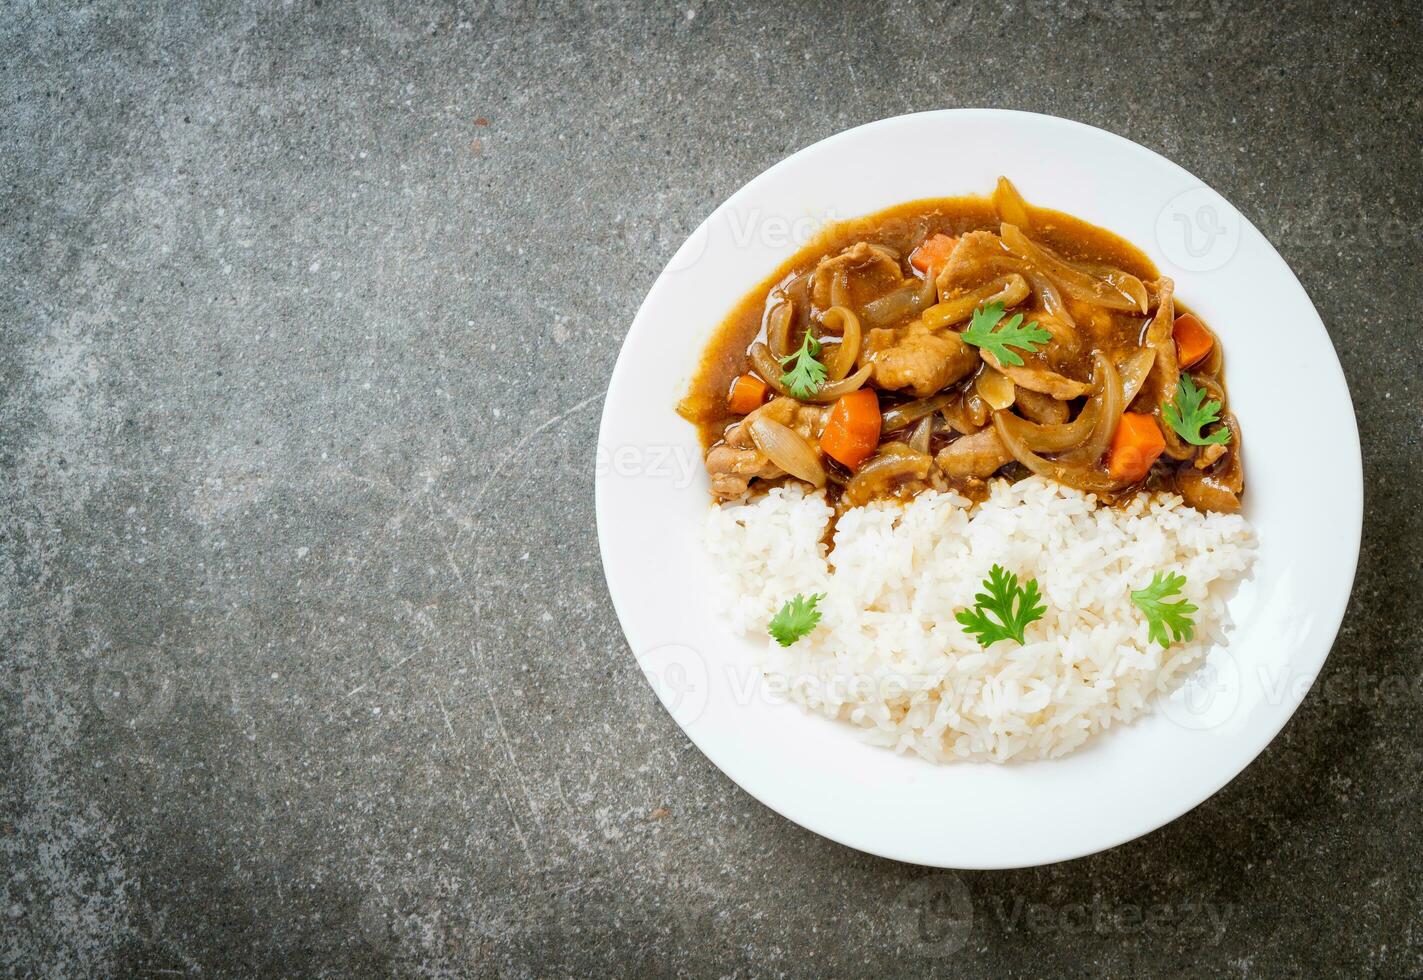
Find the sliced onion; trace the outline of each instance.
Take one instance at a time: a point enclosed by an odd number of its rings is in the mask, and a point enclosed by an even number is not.
[[[1017,438],[1027,447],[1037,452],[1059,452],[1077,447],[1087,439],[1095,427],[1101,411],[1101,400],[1093,397],[1072,422],[1057,424],[1034,424],[1009,413],[1004,413],[1005,424],[1009,425]]]
[[[1070,296],[1111,309],[1144,313],[1148,310],[1148,298],[1145,286],[1137,277],[1113,269],[1099,278],[1060,258],[1028,239],[1016,225],[1004,222],[1001,227],[1001,237],[1011,250],[1025,258]]]
[[[1075,328],[1076,323],[1065,303],[1059,290],[1045,275],[1035,271],[1025,271],[1023,275],[1027,281],[1034,296],[1036,304],[1041,307],[1046,314],[1061,321],[1070,327]]]
[[[809,328],[812,306],[810,285],[812,273],[806,272],[790,280],[784,287],[784,293],[789,302],[793,303],[793,313],[790,326],[790,335],[794,336],[798,332]]]
[[[1197,320],[1210,338],[1212,342],[1210,350],[1203,360],[1199,361],[1193,367],[1193,371],[1214,377],[1221,374],[1223,367],[1223,350],[1218,338],[1212,330],[1197,318]]]
[[[972,392],[966,392],[963,401],[965,415],[972,424],[980,428],[984,426],[989,420],[990,412],[988,405],[980,396]]]
[[[1101,278],[1111,286],[1136,302],[1138,311],[1144,314],[1149,310],[1149,297],[1144,283],[1137,277],[1119,269],[1107,268],[1100,272]]]
[[[1062,424],[1068,421],[1069,412],[1067,402],[1039,392],[1020,387],[1016,392],[1016,404],[1030,421],[1043,424]]]
[[[1031,223],[1027,204],[1010,180],[1004,176],[1000,176],[992,195],[992,201],[995,211],[1001,222],[1006,222],[1022,227],[1028,227]]]
[[[817,450],[806,438],[787,426],[766,417],[752,417],[747,424],[750,437],[760,451],[774,464],[792,476],[819,487],[826,483],[826,473]]]
[[[907,442],[908,446],[916,451],[927,455],[929,452],[935,417],[931,414],[922,419],[912,428]]]
[[[901,322],[917,315],[933,304],[936,297],[936,288],[933,280],[926,277],[923,281],[912,283],[894,290],[865,305],[863,311],[866,321],[872,325],[881,326]]]
[[[785,357],[791,353],[790,345],[791,327],[794,317],[794,304],[788,299],[784,299],[769,313],[767,329],[767,344],[774,357]]]
[[[831,382],[839,382],[847,376],[857,360],[861,351],[862,332],[859,318],[846,306],[833,306],[821,315],[821,322],[829,326],[831,321],[838,321],[841,340],[826,357],[827,379]]]
[[[984,427],[984,422],[976,422],[969,417],[966,403],[967,399],[963,397],[959,397],[943,409],[943,416],[953,430],[963,435],[970,435],[981,431]],[[982,404],[980,399],[978,404]]]
[[[849,308],[850,300],[848,289],[848,270],[841,268],[836,270],[832,278],[830,288],[830,298],[832,306],[843,306]]]
[[[1096,462],[1091,455],[1094,447],[1088,443],[1089,438],[1109,443],[1115,428],[1115,422],[1108,426],[1102,424],[1103,413],[1112,410],[1112,376],[1099,368],[1094,376],[1095,385],[1093,394],[1076,419],[1068,423],[1054,424],[1034,424],[1011,414],[1004,414],[1001,424],[1008,427],[1016,439],[1025,447],[1036,452],[1055,452],[1076,451],[1057,458],[1056,463]]]
[[[959,296],[934,305],[925,310],[922,320],[931,329],[940,329],[968,319],[978,307],[999,301],[1006,309],[1016,305],[1026,298],[1029,292],[1027,281],[1018,273],[1010,273],[996,278]]]
[[[751,346],[749,357],[753,370],[778,394],[792,398],[796,397],[781,380],[783,369],[765,344],[759,342]],[[870,376],[873,366],[868,363],[852,375],[838,382],[823,385],[812,395],[796,400],[817,404],[828,404],[861,387]]]
[[[1142,345],[1152,350],[1155,355],[1150,375],[1155,389],[1156,400],[1168,399],[1174,396],[1179,376],[1179,367],[1174,344],[1173,330],[1174,326],[1174,282],[1167,277],[1162,277],[1157,284],[1158,299],[1156,312],[1146,326],[1142,335]]]
[[[873,365],[867,363],[854,373],[840,381],[824,385],[812,396],[805,400],[819,404],[828,404],[837,400],[844,395],[857,390],[869,379],[873,369]]]
[[[1158,422],[1164,438],[1166,456],[1179,461],[1194,458],[1195,448],[1183,440],[1166,422],[1161,409],[1161,403],[1173,399],[1176,394],[1180,375],[1179,364],[1173,335],[1174,319],[1174,281],[1164,275],[1157,283],[1157,310],[1143,332],[1143,344],[1156,352],[1145,389],[1152,400],[1152,411]]]
[[[1237,494],[1243,493],[1243,467],[1241,463],[1241,432],[1239,424],[1233,413],[1226,413],[1223,417],[1223,423],[1231,433],[1227,457],[1216,464],[1215,470],[1216,474],[1223,484]]]
[[[942,409],[958,396],[955,392],[943,392],[926,398],[901,404],[882,412],[881,432],[896,431]]]
[[[985,366],[975,380],[975,391],[993,410],[998,411],[1011,407],[1015,400],[1015,384],[1004,375],[990,367]]]
[[[1150,348],[1141,348],[1129,357],[1119,366],[1123,391],[1123,400],[1125,405],[1130,406],[1145,382],[1155,361],[1155,351]]]
[[[1100,399],[1100,412],[1090,435],[1080,446],[1057,457],[1056,462],[1065,464],[1080,463],[1096,466],[1105,454],[1115,433],[1125,407],[1120,377],[1115,367],[1105,355],[1098,351],[1094,358],[1094,379],[1098,393],[1095,398]]]
[[[893,480],[909,477],[922,480],[927,477],[933,461],[929,455],[915,451],[904,443],[892,442],[881,446],[877,455],[863,465],[845,487],[845,498],[852,507],[862,505],[875,497],[879,489]]]
[[[1193,382],[1206,393],[1206,400],[1214,400],[1219,402],[1223,407],[1226,403],[1226,396],[1224,388],[1216,379],[1200,375],[1193,371],[1190,374]]]
[[[785,386],[779,380],[783,370],[779,362],[766,344],[758,342],[753,344],[748,352],[748,356],[751,368],[774,390],[780,394],[790,396]]]
[[[1087,492],[1106,493],[1121,489],[1123,485],[1098,468],[1091,466],[1074,466],[1047,459],[1030,450],[1011,430],[1012,426],[1006,421],[1009,413],[995,413],[993,422],[1003,444],[1017,461],[1036,474]]]

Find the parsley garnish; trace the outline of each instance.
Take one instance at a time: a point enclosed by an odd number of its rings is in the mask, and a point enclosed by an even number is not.
[[[1014,639],[1020,644],[1025,643],[1024,632],[1027,625],[1041,618],[1046,612],[1046,605],[1039,605],[1040,596],[1036,579],[1031,579],[1020,589],[1016,574],[1007,572],[995,563],[983,585],[989,591],[975,595],[976,607],[972,610],[963,610],[956,614],[955,619],[985,648],[1002,639]],[[996,622],[987,615],[991,612],[998,617]]]
[[[804,400],[814,395],[820,388],[826,378],[826,367],[816,359],[822,345],[808,330],[800,348],[792,354],[780,359],[781,366],[790,366],[792,361],[796,362],[787,373],[782,374],[780,380],[789,390],[793,397]]]
[[[788,647],[812,631],[821,619],[821,613],[815,606],[826,596],[822,594],[813,594],[808,598],[799,594],[784,604],[768,625],[768,632],[781,646]]]
[[[1186,442],[1199,446],[1229,443],[1230,430],[1224,426],[1207,436],[1201,436],[1201,429],[1206,425],[1219,421],[1220,402],[1215,400],[1206,401],[1202,404],[1205,394],[1204,390],[1196,386],[1188,374],[1182,373],[1180,377],[1173,401],[1163,404],[1163,414],[1168,424]]]
[[[1022,326],[1023,314],[1016,314],[1005,322],[999,330],[993,330],[1004,315],[1004,306],[1000,301],[979,308],[973,312],[969,328],[959,335],[964,342],[990,351],[1001,363],[1012,366],[1021,366],[1024,362],[1021,356],[1009,347],[1015,347],[1034,354],[1038,350],[1033,344],[1044,344],[1052,339],[1052,335],[1038,326],[1036,321],[1029,322],[1026,326]]]
[[[1167,633],[1168,626],[1175,641],[1192,640],[1194,633],[1194,625],[1190,614],[1196,612],[1198,607],[1183,599],[1173,603],[1164,602],[1165,597],[1177,594],[1186,581],[1185,575],[1157,572],[1148,587],[1131,592],[1131,600],[1147,616],[1149,640],[1160,643],[1163,648],[1171,645]]]

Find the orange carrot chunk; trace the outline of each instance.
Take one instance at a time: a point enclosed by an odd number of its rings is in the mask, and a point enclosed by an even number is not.
[[[1109,472],[1114,479],[1135,482],[1145,478],[1153,463],[1161,454],[1165,447],[1164,437],[1152,416],[1130,412],[1124,413],[1113,436],[1108,459]]]
[[[880,437],[881,419],[877,394],[873,389],[862,388],[837,399],[831,411],[820,439],[820,448],[828,455],[853,470],[874,453]]]
[[[1179,365],[1184,368],[1195,364],[1207,355],[1213,347],[1213,339],[1211,334],[1204,326],[1198,318],[1186,312],[1176,318],[1173,325],[1173,335],[1177,348]]]
[[[749,374],[745,374],[736,378],[733,382],[728,397],[728,404],[730,411],[736,414],[746,415],[760,407],[764,401],[768,388],[767,384],[759,378]]]
[[[910,261],[913,266],[922,272],[930,274],[933,269],[935,274],[946,262],[958,239],[940,233],[932,236],[925,241],[911,254]]]

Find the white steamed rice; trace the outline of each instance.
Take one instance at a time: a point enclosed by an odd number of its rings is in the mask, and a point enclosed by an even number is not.
[[[1170,494],[1142,495],[1124,508],[1097,507],[1092,497],[1036,477],[1013,483],[994,481],[989,499],[977,506],[953,493],[926,492],[907,504],[884,502],[849,510],[838,521],[832,552],[821,542],[832,513],[822,494],[787,485],[748,501],[712,507],[705,539],[718,570],[722,607],[734,626],[762,641],[759,667],[776,688],[805,708],[856,725],[867,741],[936,761],[1033,759],[1062,756],[1112,724],[1130,722],[1179,685],[1213,644],[1226,644],[1226,598],[1254,561],[1255,543],[1250,525],[1240,516],[1200,513]],[[994,563],[1039,583],[1048,612],[1028,627],[1024,646],[1005,640],[983,650],[953,617],[971,604]],[[1129,598],[1160,570],[1185,574],[1184,597],[1197,605],[1195,640],[1165,649],[1148,640],[1145,619]],[[787,598],[823,592],[821,625],[787,649],[769,639],[765,626]]]

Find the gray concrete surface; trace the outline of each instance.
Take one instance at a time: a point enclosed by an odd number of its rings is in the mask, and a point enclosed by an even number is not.
[[[1423,973],[1420,691],[1420,246],[1423,24],[1416,4],[979,0],[936,11],[894,3],[737,5],[384,1],[362,4],[7,4],[0,20],[0,350],[3,644],[0,678],[0,973],[21,976],[1105,975],[1412,975]],[[1149,838],[1067,865],[1010,873],[940,875],[854,853],[797,828],[748,798],[686,742],[635,669],[609,605],[594,541],[591,450],[604,383],[636,306],[677,243],[727,194],[787,153],[848,126],[913,109],[997,105],[1061,114],[1111,129],[1172,157],[1222,191],[1274,241],[1317,302],[1352,384],[1365,451],[1368,515],[1354,600],[1321,684],[1258,763],[1211,801]],[[1330,480],[1327,446],[1303,477]],[[1280,387],[1309,425],[1309,396]]]

